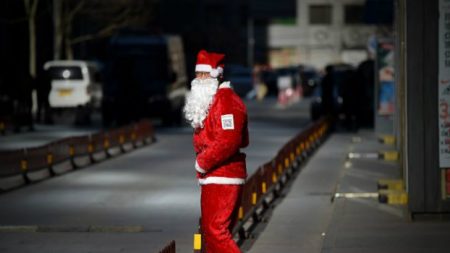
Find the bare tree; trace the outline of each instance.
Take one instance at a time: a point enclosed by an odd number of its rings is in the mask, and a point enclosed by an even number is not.
[[[53,45],[54,43],[53,52],[53,58],[54,60],[58,60],[62,58],[62,48],[63,40],[62,19],[61,21],[62,15],[62,1],[64,0],[53,0],[53,18],[54,34]]]
[[[35,18],[36,20],[37,7],[40,0],[23,0],[27,19],[28,21],[29,43],[29,73],[32,78],[36,78],[37,65],[36,60],[36,23]],[[35,89],[32,89],[31,96],[32,97],[31,112],[34,113],[37,111],[37,94]]]
[[[32,77],[36,77],[36,25],[35,21],[37,9],[38,4],[39,0],[23,0],[26,14],[28,22],[29,42],[29,72]]]
[[[53,13],[58,17],[54,17],[55,23],[55,57],[61,55],[61,43],[65,44],[64,45],[65,58],[69,59],[74,59],[73,47],[80,43],[110,36],[120,29],[132,26],[137,26],[145,24],[151,15],[151,3],[155,0],[53,0],[60,2],[54,7],[59,9]],[[74,34],[73,29],[74,23],[80,20],[86,20],[91,21],[91,26],[93,31],[87,34]]]

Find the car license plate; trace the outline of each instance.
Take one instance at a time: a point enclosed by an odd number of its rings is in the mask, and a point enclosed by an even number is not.
[[[72,94],[72,89],[63,89],[59,90],[59,96],[68,96]]]

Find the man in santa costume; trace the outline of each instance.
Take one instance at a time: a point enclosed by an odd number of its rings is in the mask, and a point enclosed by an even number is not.
[[[184,111],[186,119],[194,129],[193,143],[196,154],[195,168],[201,189],[201,226],[207,253],[228,253],[241,252],[232,237],[231,230],[235,222],[240,203],[243,184],[245,183],[246,173],[245,154],[239,151],[248,145],[247,111],[242,101],[231,88],[230,83],[225,82],[218,85],[216,68],[225,55],[221,54],[211,54],[203,50],[197,55],[196,77],[192,82],[191,91],[187,97]]]

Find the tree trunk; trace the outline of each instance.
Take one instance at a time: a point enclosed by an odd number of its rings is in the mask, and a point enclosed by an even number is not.
[[[54,36],[53,60],[58,60],[62,58],[62,50],[63,38],[62,19],[61,21],[62,15],[62,0],[53,0],[53,14]]]
[[[36,25],[35,20],[37,9],[37,7],[39,0],[24,0],[24,5],[27,16],[28,21],[29,41],[29,73],[32,78],[36,78],[36,53],[37,55],[36,48]],[[34,87],[32,85],[31,97],[32,103],[31,107],[31,111],[32,115],[35,115],[37,111],[37,93]]]
[[[65,44],[65,56],[67,60],[73,60],[73,50],[71,40],[71,34],[72,26],[71,22],[68,22],[66,25],[64,40]]]
[[[29,20],[29,51],[29,70],[30,74],[33,78],[36,77],[36,36],[35,29],[36,29],[35,25],[34,18],[30,19]]]
[[[25,9],[27,14],[29,31],[29,72],[32,77],[36,77],[36,25],[35,20],[38,2],[40,1],[36,0],[24,0]]]
[[[74,56],[72,45],[72,23],[74,18],[79,11],[81,11],[85,3],[85,0],[78,0],[76,6],[72,7],[71,6],[69,10],[69,5],[67,1],[64,2],[66,3],[61,3],[63,6],[62,7],[63,15],[62,13],[63,23],[64,21],[63,26],[61,29],[61,33],[63,37],[62,39],[64,43],[64,45],[65,59],[69,60],[73,60]]]

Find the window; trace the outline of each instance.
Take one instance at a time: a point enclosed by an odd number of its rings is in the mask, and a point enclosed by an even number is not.
[[[278,25],[291,26],[295,26],[296,24],[296,18],[276,18],[271,20],[271,24]]]
[[[344,20],[345,24],[362,24],[363,22],[363,8],[365,8],[361,5],[345,5],[344,14]]]
[[[71,66],[69,66],[65,67],[61,66],[59,67],[52,67],[49,69],[49,73],[52,80],[83,80],[83,77],[81,67]]]
[[[309,8],[309,23],[313,25],[328,25],[332,23],[332,6],[330,5],[310,5]]]

